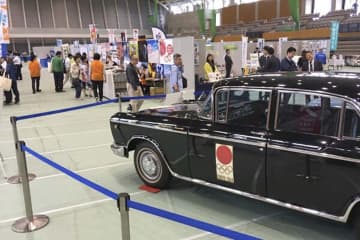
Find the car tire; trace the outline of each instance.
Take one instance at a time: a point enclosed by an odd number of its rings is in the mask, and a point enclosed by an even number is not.
[[[360,240],[360,207],[358,207],[352,211],[355,211],[351,213],[351,220],[350,222],[352,230],[352,234],[355,240]]]
[[[168,168],[165,163],[165,160],[162,155],[156,147],[152,144],[148,142],[143,142],[136,146],[135,150],[134,159],[134,164],[138,175],[145,184],[149,186],[157,188],[162,189],[167,187],[171,179],[171,175]]]

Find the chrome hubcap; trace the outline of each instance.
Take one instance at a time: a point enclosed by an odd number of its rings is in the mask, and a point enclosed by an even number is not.
[[[140,153],[139,160],[139,165],[141,169],[141,171],[145,176],[146,178],[150,180],[150,181],[159,179],[161,175],[161,165],[160,161],[157,156],[153,151],[147,150],[145,150]]]

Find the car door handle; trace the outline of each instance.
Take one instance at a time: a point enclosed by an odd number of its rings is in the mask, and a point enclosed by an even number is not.
[[[253,135],[255,135],[263,137],[267,134],[264,132],[258,132],[253,131],[249,132]]]

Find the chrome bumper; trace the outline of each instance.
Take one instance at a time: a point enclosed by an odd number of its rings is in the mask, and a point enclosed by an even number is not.
[[[127,157],[127,150],[126,146],[121,146],[116,144],[112,144],[111,147],[112,150],[115,155],[122,157]]]

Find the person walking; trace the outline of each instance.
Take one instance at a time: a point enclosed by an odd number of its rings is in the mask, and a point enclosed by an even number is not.
[[[229,78],[230,76],[233,64],[232,57],[231,59],[230,53],[230,49],[226,49],[225,62],[225,67],[226,73],[225,78]]]
[[[7,105],[11,103],[12,101],[12,96],[14,93],[15,97],[15,104],[18,104],[20,101],[20,94],[18,90],[17,81],[18,73],[17,68],[18,67],[14,65],[13,60],[14,59],[9,58],[7,62],[7,66],[6,73],[8,77],[12,80],[11,84],[11,88],[10,91],[5,91],[5,100],[4,104]]]
[[[22,80],[22,63],[20,55],[20,53],[16,52],[14,54],[13,63],[16,69],[16,79],[18,80]]]
[[[74,59],[76,61],[71,65],[69,74],[72,75],[69,77],[71,77],[75,90],[75,99],[79,100],[80,98],[81,100],[81,88],[80,71],[80,65],[81,59],[80,61],[80,56],[76,55]]]
[[[174,66],[173,64],[171,68],[170,81],[170,92],[172,93],[177,92],[181,92],[183,89],[183,78],[182,80],[183,68],[182,57],[181,55],[177,53],[178,54],[174,54]]]
[[[289,47],[287,50],[287,56],[283,59],[282,60],[280,64],[280,71],[290,72],[297,71],[298,71],[298,69],[294,61],[293,62],[293,57],[294,57],[296,53],[296,49],[293,47]]]
[[[102,101],[103,99],[103,86],[105,78],[104,65],[100,60],[101,57],[100,54],[96,53],[94,55],[94,59],[91,64],[90,69],[90,76],[93,87],[94,95],[96,99],[96,101]]]
[[[89,69],[89,65],[87,57],[83,55],[83,56],[79,57],[81,58],[80,68],[80,72],[81,88],[85,97],[92,97],[92,88],[93,88],[91,80],[90,82]]]
[[[41,92],[40,86],[41,68],[40,64],[36,56],[35,55],[31,55],[30,59],[29,68],[30,75],[32,82],[32,89],[34,95],[37,92]]]
[[[57,53],[56,51],[56,56],[53,58],[51,63],[52,65],[52,70],[54,77],[55,87],[55,91],[58,92],[64,92],[63,88],[64,72],[64,63],[62,58],[61,56],[62,54],[59,50]]]
[[[72,64],[71,61],[72,63],[72,58],[73,58],[72,54],[68,54],[68,56],[66,56],[64,63],[64,80],[63,85],[64,87],[66,83],[70,81],[71,85],[72,87],[73,85],[71,79],[70,69]]]
[[[127,65],[126,70],[127,84],[127,88],[128,96],[131,97],[143,96],[143,94],[140,82],[140,73],[137,67],[137,65],[139,61],[137,56],[135,55],[131,55],[130,63]],[[132,112],[138,112],[138,111],[143,103],[143,100],[130,100],[130,108]]]

